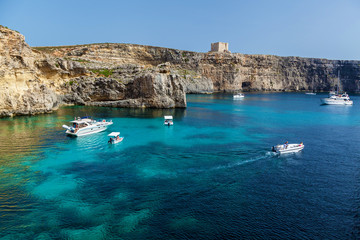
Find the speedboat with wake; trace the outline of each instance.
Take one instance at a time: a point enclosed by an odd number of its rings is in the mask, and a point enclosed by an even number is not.
[[[72,125],[72,126],[63,125],[62,127],[66,129],[67,129],[65,133],[72,136],[82,136],[100,132],[106,130],[108,126],[112,125],[113,123],[111,120],[107,122],[104,118],[102,121],[96,121],[89,117],[81,117],[83,118],[78,117],[71,121]]]
[[[272,147],[272,151],[280,154],[289,153],[294,153],[299,152],[304,149],[304,144],[301,142],[299,145],[298,143],[292,144],[283,144],[277,145]]]

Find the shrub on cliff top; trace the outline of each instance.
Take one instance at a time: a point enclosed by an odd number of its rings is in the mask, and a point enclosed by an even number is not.
[[[112,75],[113,74],[113,70],[112,69],[108,70],[110,69],[100,69],[102,70],[96,69],[91,69],[92,72],[98,74],[98,75],[102,75],[106,77],[108,77]]]

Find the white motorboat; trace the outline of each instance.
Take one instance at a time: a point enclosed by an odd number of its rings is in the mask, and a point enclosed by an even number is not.
[[[294,153],[299,152],[304,148],[304,144],[302,143],[298,144],[298,143],[294,144],[285,144],[277,145],[272,147],[272,151],[280,154],[289,153]]]
[[[349,95],[345,92],[341,94],[339,94],[340,84],[340,72],[338,72],[338,83],[337,90],[336,92],[332,91],[329,92],[329,97],[320,99],[322,104],[325,105],[353,105],[353,101],[351,99],[350,101]]]
[[[114,123],[110,120],[111,121],[106,121],[105,119],[101,121],[97,121],[92,119],[89,117],[82,117],[84,118],[77,117],[79,118],[75,118],[75,120],[71,121],[72,125],[72,126],[63,125],[62,127],[66,129],[67,129],[65,133],[69,135],[76,136],[82,136],[100,132],[106,130],[108,126],[112,125]]]
[[[314,92],[308,92],[304,94],[308,95],[316,95],[316,93]]]
[[[164,125],[171,126],[173,125],[173,116],[164,116]]]
[[[242,99],[246,96],[242,93],[238,93],[234,95],[233,94],[233,99]]]
[[[119,143],[119,142],[123,141],[124,137],[120,137],[120,132],[113,132],[107,135],[110,137],[110,138],[108,142],[108,143],[113,144]]]
[[[327,98],[323,98],[321,99],[321,103],[324,105],[353,105],[353,101],[349,98],[348,94],[344,93],[343,94],[333,95]]]

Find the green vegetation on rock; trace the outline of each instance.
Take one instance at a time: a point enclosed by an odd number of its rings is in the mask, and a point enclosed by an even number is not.
[[[91,69],[92,72],[100,75],[105,75],[103,76],[108,77],[112,75],[113,74],[113,70],[111,69]]]

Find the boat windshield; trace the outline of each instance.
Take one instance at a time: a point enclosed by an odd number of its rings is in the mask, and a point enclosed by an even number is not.
[[[82,128],[87,126],[87,124],[85,123],[73,123],[73,127],[76,128]]]

